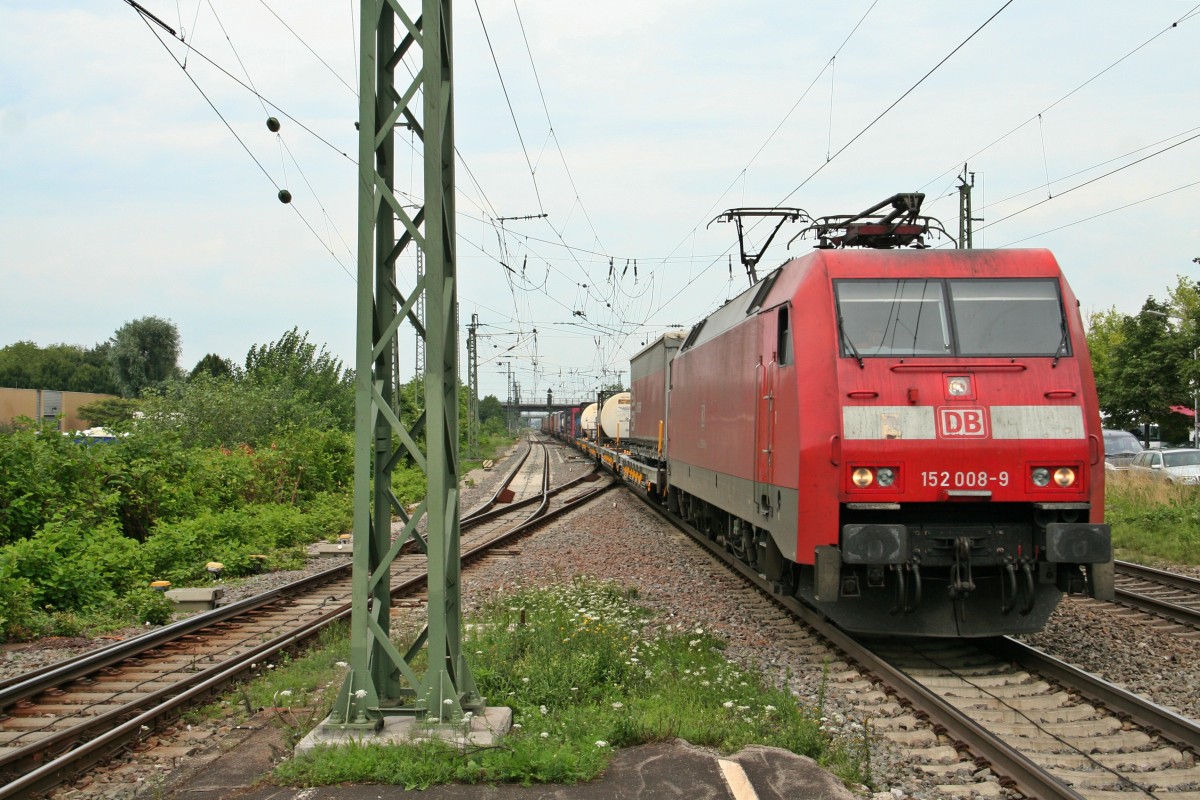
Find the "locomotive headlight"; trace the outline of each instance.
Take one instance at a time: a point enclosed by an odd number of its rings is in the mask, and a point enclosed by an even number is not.
[[[1071,486],[1075,481],[1075,471],[1069,468],[1064,467],[1056,470],[1054,474],[1054,480],[1057,485],[1064,488]]]
[[[951,397],[964,397],[971,395],[971,380],[969,376],[953,376],[947,378],[947,394]]]
[[[1044,467],[1039,467],[1032,470],[1032,478],[1033,482],[1036,486],[1043,487],[1048,486],[1050,479],[1050,470]]]
[[[877,470],[876,477],[879,487],[889,487],[894,483],[896,475],[894,469],[885,467]]]
[[[855,469],[852,475],[852,479],[855,485],[861,488],[865,488],[871,485],[874,479],[874,475],[870,469],[861,467]]]

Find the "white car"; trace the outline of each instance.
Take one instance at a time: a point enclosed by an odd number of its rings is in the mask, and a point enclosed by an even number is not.
[[[1175,448],[1159,450],[1147,450],[1136,455],[1130,465],[1129,472],[1133,474],[1140,474],[1155,479],[1177,484],[1190,485],[1200,484],[1200,450],[1189,448]]]

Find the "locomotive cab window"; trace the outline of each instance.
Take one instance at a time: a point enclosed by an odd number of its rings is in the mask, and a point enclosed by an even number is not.
[[[1056,281],[1040,279],[949,280],[949,288],[960,356],[1070,356],[1070,346],[1065,317]]]
[[[946,279],[835,280],[840,349],[842,357],[909,357],[950,355],[980,357],[1070,357],[1071,345],[1058,284],[1054,279]]]
[[[849,280],[835,282],[841,352],[843,357],[891,356],[895,357],[944,355],[950,353],[950,340],[943,286],[941,280],[909,279]]]

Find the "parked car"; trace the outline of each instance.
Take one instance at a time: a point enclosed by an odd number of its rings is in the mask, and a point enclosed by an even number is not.
[[[1129,468],[1131,474],[1140,474],[1155,479],[1177,484],[1190,485],[1200,484],[1200,450],[1189,448],[1174,448],[1158,450],[1148,450],[1136,455]]]
[[[1111,470],[1124,470],[1128,469],[1135,456],[1143,451],[1142,445],[1138,439],[1128,431],[1111,429],[1103,429],[1103,433],[1105,453],[1105,468]]]

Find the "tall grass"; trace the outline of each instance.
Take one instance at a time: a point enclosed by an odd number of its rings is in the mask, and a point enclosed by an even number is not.
[[[1106,490],[1106,519],[1112,527],[1113,543],[1118,558],[1140,562],[1159,563],[1163,562],[1190,565],[1200,564],[1200,486],[1177,485],[1126,472],[1107,475]]]
[[[613,585],[582,580],[566,585],[528,591],[489,603],[469,626],[463,645],[479,689],[490,705],[512,707],[515,726],[493,749],[462,748],[438,741],[404,746],[356,746],[318,750],[278,767],[277,777],[284,782],[311,785],[350,782],[391,784],[420,789],[436,783],[573,782],[589,780],[602,772],[615,748],[680,738],[729,753],[751,743],[769,744],[812,757],[852,783],[869,783],[866,737],[834,743],[821,727],[821,708],[800,705],[788,691],[771,686],[761,676],[731,664],[722,657],[722,643],[703,629],[660,626],[635,604],[630,593]]]

